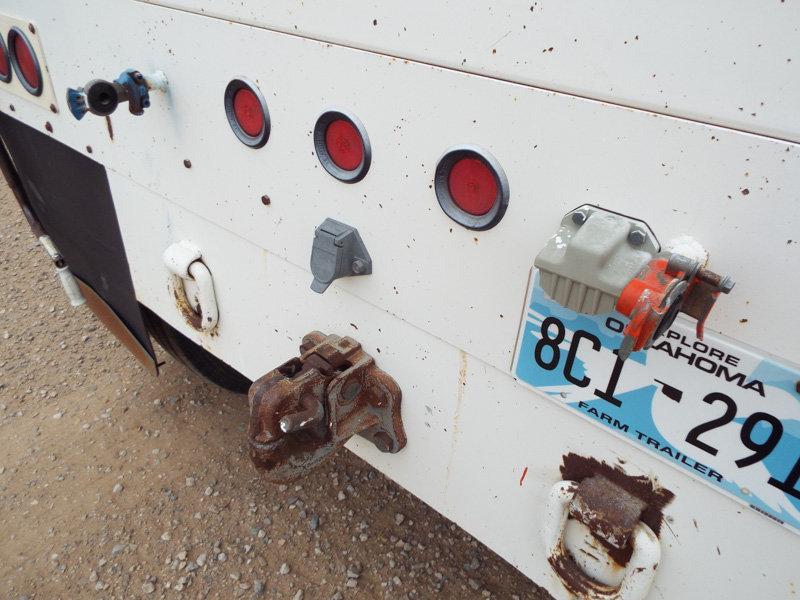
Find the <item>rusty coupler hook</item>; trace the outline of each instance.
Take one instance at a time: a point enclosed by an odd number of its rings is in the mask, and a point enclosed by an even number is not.
[[[256,467],[264,470],[267,479],[277,482],[291,481],[303,476],[328,458],[354,435],[358,434],[372,442],[381,452],[396,453],[406,445],[406,438],[401,419],[401,391],[394,379],[375,365],[375,361],[354,338],[328,335],[315,331],[304,336],[299,355],[256,380],[249,389],[250,419],[248,431],[250,456]]]

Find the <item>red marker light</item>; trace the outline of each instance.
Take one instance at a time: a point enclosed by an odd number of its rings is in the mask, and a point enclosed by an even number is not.
[[[41,79],[38,61],[29,42],[23,33],[19,30],[14,28],[9,35],[9,39],[10,51],[16,64],[16,69],[19,76],[28,91],[32,93],[41,93]]]
[[[226,87],[224,95],[224,105],[226,117],[231,128],[236,137],[244,144],[252,148],[261,148],[267,143],[270,133],[271,125],[269,113],[266,102],[263,95],[255,84],[244,78],[238,78],[230,81]]]
[[[328,125],[325,135],[325,145],[331,160],[340,168],[346,171],[353,171],[361,164],[364,155],[363,142],[359,132],[353,124],[343,119],[336,119]]]
[[[493,172],[484,162],[477,158],[469,158],[459,159],[451,168],[448,179],[449,191],[454,203],[460,208],[469,214],[478,216],[484,215],[490,211],[498,199],[498,189],[496,180]]]
[[[438,161],[434,177],[434,189],[440,206],[447,216],[466,228],[476,230],[487,230],[497,225],[504,216],[509,200],[510,194],[508,181],[500,164],[491,154],[475,146],[464,145],[450,148]]]
[[[239,125],[246,134],[255,137],[260,134],[264,126],[264,115],[262,111],[261,104],[256,95],[249,88],[241,88],[235,93],[233,103],[235,117]]]
[[[339,110],[329,110],[319,115],[314,128],[313,137],[316,154],[321,164],[328,173],[340,181],[347,183],[356,183],[365,177],[371,164],[371,147],[365,127],[355,115]]]
[[[11,79],[11,67],[7,50],[5,44],[0,37],[0,81],[8,83]]]

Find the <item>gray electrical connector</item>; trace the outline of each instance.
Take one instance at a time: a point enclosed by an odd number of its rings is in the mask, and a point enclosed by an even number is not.
[[[372,262],[368,252],[356,228],[337,221],[328,217],[321,225],[316,227],[310,262],[311,269],[314,279],[311,285],[312,290],[321,294],[327,289],[334,280],[344,277],[372,274]]]
[[[589,205],[585,205],[567,214],[563,219],[559,229],[537,256],[534,264],[540,270],[542,287],[548,296],[560,304],[576,312],[587,314],[599,314],[613,311],[621,292],[629,282],[660,250],[659,243],[646,223]]]

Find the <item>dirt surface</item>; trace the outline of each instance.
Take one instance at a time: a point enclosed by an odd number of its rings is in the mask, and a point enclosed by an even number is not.
[[[0,351],[0,595],[4,598],[253,598],[321,599],[408,598],[548,598],[547,594],[470,536],[346,450],[296,486],[278,486],[265,483],[249,462],[243,441],[247,417],[246,398],[214,388],[160,351],[165,364],[158,380],[149,376],[86,308],[70,309],[52,270],[4,183],[0,191]]]

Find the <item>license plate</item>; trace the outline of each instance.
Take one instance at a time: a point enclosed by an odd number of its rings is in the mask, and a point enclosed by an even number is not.
[[[587,419],[796,532],[800,532],[800,399],[800,369],[725,337],[707,332],[703,341],[696,339],[694,324],[679,318],[648,352],[635,352],[623,363],[613,351],[620,346],[626,318],[616,313],[589,316],[575,313],[547,298],[540,286],[538,273],[533,269],[514,358],[513,373],[517,379]]]

